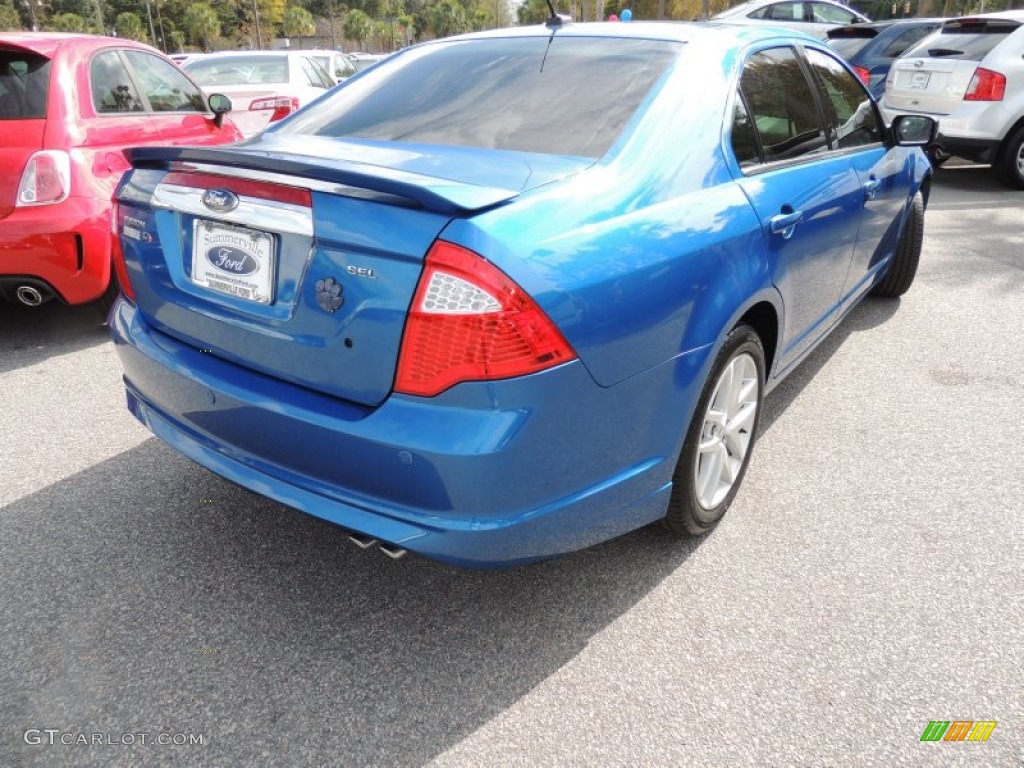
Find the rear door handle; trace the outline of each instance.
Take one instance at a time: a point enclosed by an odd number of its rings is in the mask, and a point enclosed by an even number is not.
[[[789,239],[792,235],[797,224],[803,220],[803,211],[792,211],[794,212],[781,214],[773,217],[769,220],[770,231],[774,234],[779,234],[784,239]]]
[[[864,187],[867,200],[874,200],[881,185],[881,181],[875,178],[871,178],[865,183]]]

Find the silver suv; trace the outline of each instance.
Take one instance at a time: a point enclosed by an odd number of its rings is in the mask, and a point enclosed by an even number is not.
[[[929,151],[936,165],[953,155],[992,165],[1000,181],[1011,188],[1024,189],[1024,21],[1024,9],[946,20],[939,30],[910,49],[893,63],[886,80],[882,107],[887,120],[900,113],[922,113],[935,117],[940,124],[937,139]]]

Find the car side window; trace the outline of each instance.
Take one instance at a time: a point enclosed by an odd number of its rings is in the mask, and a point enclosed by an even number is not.
[[[178,68],[154,55],[140,51],[123,51],[136,75],[153,112],[206,112],[205,99],[201,91],[184,76]]]
[[[827,150],[828,146],[823,122],[810,84],[793,49],[788,46],[762,51],[750,57],[744,66],[739,85],[749,107],[754,128],[760,140],[766,162],[788,160]]]
[[[896,58],[900,56],[913,45],[934,31],[938,25],[936,24],[919,26],[906,30],[889,43],[881,55],[883,58]]]
[[[804,4],[801,2],[785,2],[772,5],[763,18],[779,21],[804,21]]]
[[[738,92],[736,96],[731,133],[731,142],[734,154],[741,167],[745,168],[760,162],[760,153],[757,141],[757,134],[752,120],[743,98],[742,93]]]
[[[849,25],[857,22],[858,18],[854,13],[846,11],[833,5],[817,2],[811,2],[811,17],[814,22],[844,25]]]
[[[809,64],[820,82],[827,97],[826,111],[830,113],[830,132],[834,146],[843,149],[882,142],[882,128],[872,101],[862,83],[850,73],[835,59],[817,50],[807,49],[806,53]]]
[[[94,56],[90,65],[91,94],[94,108],[99,113],[107,114],[144,111],[144,106],[126,67],[116,50],[108,50]]]

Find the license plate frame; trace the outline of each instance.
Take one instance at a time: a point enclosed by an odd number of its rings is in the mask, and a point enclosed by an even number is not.
[[[197,285],[213,292],[257,304],[270,304],[273,299],[274,278],[276,258],[276,236],[271,233],[233,224],[197,218],[193,224],[191,280]]]

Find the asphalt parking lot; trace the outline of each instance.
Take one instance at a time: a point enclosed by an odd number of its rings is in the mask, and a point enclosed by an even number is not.
[[[341,531],[228,484],[176,454],[135,423],[125,409],[118,361],[92,307],[0,308],[0,766],[516,765],[873,766],[1024,765],[1024,283],[1024,195],[999,188],[987,170],[960,165],[939,172],[926,220],[925,250],[916,284],[901,301],[867,300],[767,401],[762,436],[742,490],[722,525],[706,537],[682,542],[651,528],[558,560],[504,572],[466,572],[414,558],[397,562],[350,545]],[[923,743],[919,738],[931,720],[997,721],[988,741]]]

